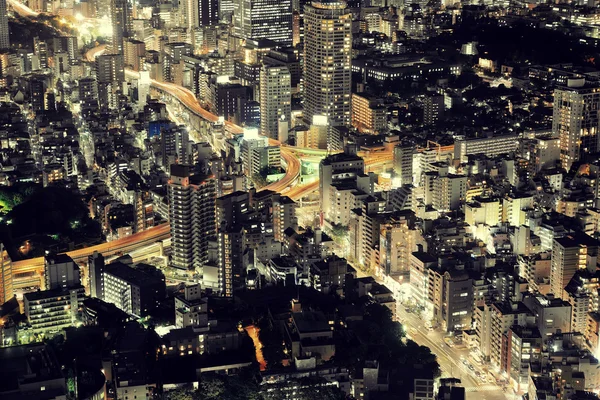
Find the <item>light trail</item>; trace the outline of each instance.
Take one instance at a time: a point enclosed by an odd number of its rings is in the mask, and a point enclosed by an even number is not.
[[[30,8],[17,0],[8,0],[7,2],[12,6],[15,12],[22,16],[27,17],[35,17],[39,16],[40,13],[34,11]]]
[[[142,232],[137,233],[117,240],[66,252],[74,261],[79,262],[86,261],[88,256],[92,255],[96,251],[103,254],[106,257],[124,254],[160,240],[168,239],[170,236],[170,225],[166,223],[148,229]],[[21,279],[31,279],[31,273],[40,275],[44,273],[44,256],[30,259],[12,262],[12,270],[15,283],[18,286],[19,276],[17,275],[22,275]]]

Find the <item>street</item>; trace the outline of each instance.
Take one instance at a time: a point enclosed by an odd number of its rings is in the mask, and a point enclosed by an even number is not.
[[[442,372],[442,378],[452,377],[460,379],[462,384],[465,388],[467,400],[505,400],[512,397],[504,393],[502,387],[498,385],[494,382],[490,382],[489,375],[482,369],[482,365],[473,363],[470,357],[470,352],[465,346],[457,347],[451,347],[445,343],[443,333],[438,331],[429,331],[425,328],[423,320],[419,318],[417,314],[413,313],[408,313],[402,304],[397,303],[397,315],[399,320],[405,327],[409,338],[420,345],[427,346],[436,357]],[[482,380],[475,375],[475,370],[486,377],[487,382],[482,382]],[[470,363],[473,367],[473,371],[470,370],[465,363]]]

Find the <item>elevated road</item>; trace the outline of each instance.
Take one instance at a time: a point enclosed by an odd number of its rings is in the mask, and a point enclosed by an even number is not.
[[[17,0],[9,0],[6,2],[12,6],[14,11],[18,14],[25,17],[37,17],[40,13],[34,11],[24,4],[20,2]]]
[[[160,240],[168,239],[170,236],[170,228],[168,222],[151,228],[145,231],[138,233],[113,241],[83,248],[71,251],[66,253],[77,262],[86,262],[88,257],[96,251],[101,253],[106,257],[122,255],[137,249],[154,243]],[[15,286],[19,288],[20,280],[29,281],[33,277],[42,276],[44,272],[44,257],[38,257],[36,258],[18,261],[13,262],[12,267]]]

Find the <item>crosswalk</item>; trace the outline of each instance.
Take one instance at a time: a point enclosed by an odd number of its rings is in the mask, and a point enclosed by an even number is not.
[[[493,385],[482,385],[484,386],[468,387],[465,388],[465,392],[474,392],[493,391],[497,391],[502,390],[499,386]]]

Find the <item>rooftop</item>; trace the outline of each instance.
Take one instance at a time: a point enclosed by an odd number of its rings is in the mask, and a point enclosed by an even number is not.
[[[158,272],[155,274],[151,273],[148,268],[145,272],[140,268],[132,268],[120,262],[114,262],[106,266],[105,271],[107,273],[139,286],[147,286],[159,284],[164,281],[164,277],[161,278]]]

